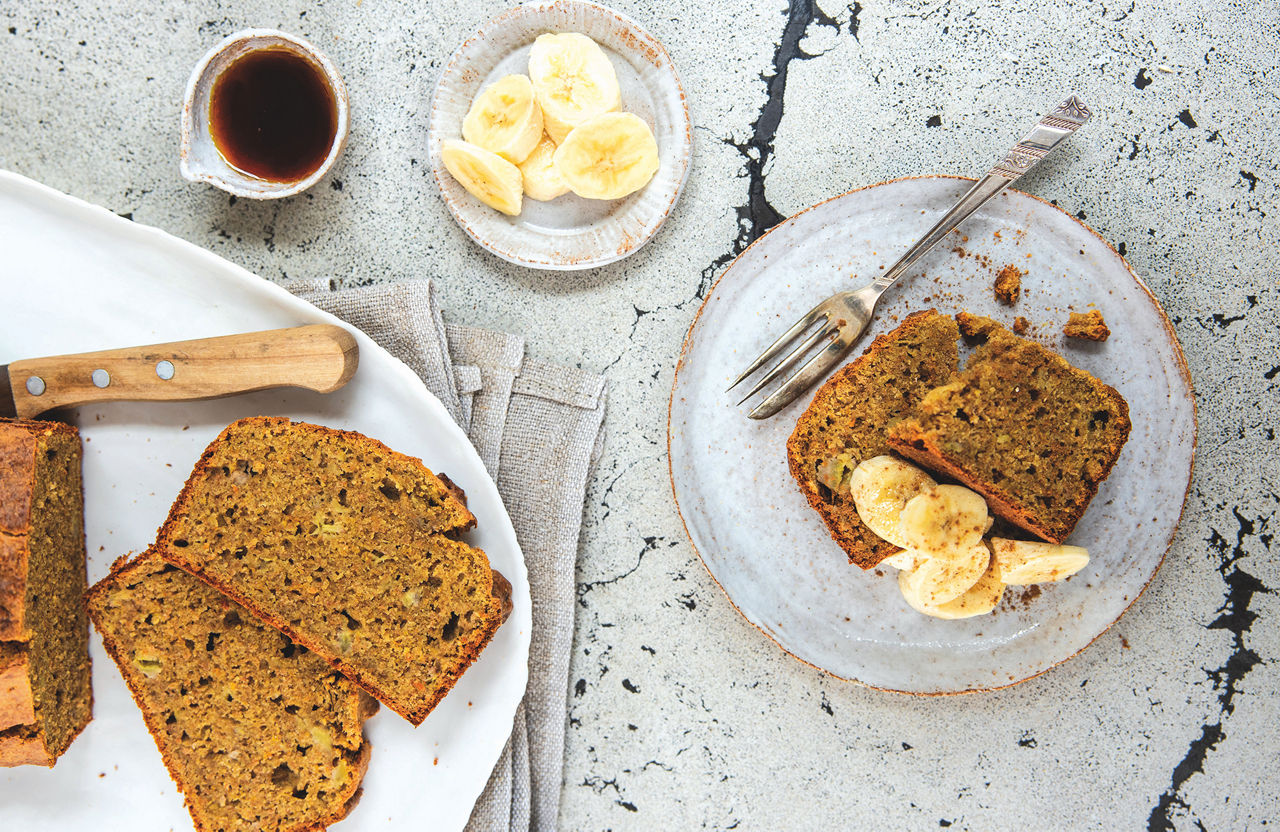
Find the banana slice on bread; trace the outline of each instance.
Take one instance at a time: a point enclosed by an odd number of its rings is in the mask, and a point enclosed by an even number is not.
[[[900,518],[908,501],[925,491],[936,486],[936,481],[921,469],[890,455],[881,455],[862,462],[854,469],[849,479],[849,491],[860,519],[874,534],[902,549],[918,548],[909,545],[900,533]]]
[[[891,456],[883,455],[861,462],[848,477],[848,488],[861,520],[873,532],[903,550],[881,562],[899,569],[898,586],[909,606],[923,614],[946,619],[960,619],[989,613],[1000,602],[1005,585],[1027,585],[1061,580],[1081,570],[1089,561],[1088,551],[1080,547],[998,538],[983,539],[994,523],[985,500],[973,490],[957,485],[939,485],[924,470]]]

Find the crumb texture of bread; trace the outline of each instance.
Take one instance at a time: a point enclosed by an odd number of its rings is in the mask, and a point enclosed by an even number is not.
[[[255,615],[318,654],[384,704],[419,725],[491,639],[502,619],[502,601],[495,592],[494,574],[484,552],[454,538],[457,533],[473,526],[476,521],[456,492],[421,463],[360,434],[260,416],[231,424],[205,451],[162,527],[155,547],[162,556],[243,604]]]
[[[830,460],[844,453],[848,467],[855,467],[859,462],[889,452],[885,433],[895,422],[912,414],[925,393],[952,378],[958,363],[957,324],[949,317],[927,310],[908,315],[896,329],[878,336],[861,356],[837,372],[818,390],[808,408],[801,415],[787,445],[789,468],[810,505],[821,515],[835,541],[844,549],[850,561],[867,570],[899,550],[867,529],[859,517],[848,491],[832,490],[820,480],[820,468]]]
[[[72,426],[53,422],[0,419],[0,766],[32,764],[52,766],[92,717],[92,699],[87,617],[82,604],[87,583],[83,526],[82,449],[78,431]]]
[[[1012,264],[1003,267],[998,273],[995,279],[993,288],[996,299],[1004,304],[1012,306],[1019,302],[1021,290],[1021,279],[1025,273]]]
[[[150,551],[119,565],[89,593],[89,611],[109,655],[116,662],[171,775],[181,792],[197,829],[203,832],[298,832],[321,829],[345,816],[355,801],[371,752],[362,727],[370,712],[367,696],[319,657],[257,620],[238,604]]]
[[[1063,328],[1063,333],[1068,337],[1099,342],[1107,340],[1111,333],[1105,322],[1101,312],[1097,310],[1091,310],[1086,313],[1071,312],[1068,321]]]
[[[916,414],[890,427],[887,442],[894,451],[960,481],[984,496],[995,514],[1048,541],[1061,543],[1068,537],[1118,457],[1131,429],[1127,403],[1118,392],[1045,347],[1018,337],[987,319],[961,314],[960,329],[986,340],[974,349],[964,370],[949,382],[933,390],[920,401]]]
[[[1024,335],[1030,328],[1030,322],[1027,318],[1020,316],[1016,316],[1013,325],[1013,331],[1019,335]]]

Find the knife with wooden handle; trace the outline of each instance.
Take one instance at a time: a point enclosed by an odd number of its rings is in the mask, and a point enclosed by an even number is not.
[[[352,334],[335,325],[306,326],[104,351],[21,360],[0,366],[0,417],[33,418],[51,409],[108,401],[178,401],[216,398],[276,387],[302,387],[326,394],[340,388],[356,373],[359,349]]]

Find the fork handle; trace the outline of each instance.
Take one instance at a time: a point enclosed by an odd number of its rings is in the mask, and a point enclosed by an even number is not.
[[[1040,120],[1005,156],[991,171],[973,185],[970,189],[933,227],[884,273],[873,280],[873,284],[881,293],[898,279],[921,257],[932,249],[948,234],[983,205],[1023,175],[1077,129],[1088,121],[1093,113],[1076,96],[1071,97]]]

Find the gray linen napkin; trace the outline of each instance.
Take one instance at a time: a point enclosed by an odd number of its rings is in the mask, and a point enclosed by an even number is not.
[[[515,717],[511,736],[470,819],[467,832],[549,832],[556,829],[563,769],[569,663],[574,623],[574,574],[588,472],[599,451],[606,395],[603,377],[525,357],[521,337],[481,329],[444,324],[429,279],[338,290],[327,280],[292,282],[288,290],[359,328],[416,372],[470,437],[503,498],[525,557],[533,606],[528,689]]]

